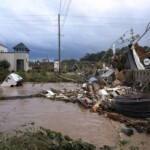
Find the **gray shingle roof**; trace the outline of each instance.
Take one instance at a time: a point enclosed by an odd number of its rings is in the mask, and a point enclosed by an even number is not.
[[[6,48],[7,48],[7,47],[1,44],[0,45],[2,46]]]
[[[30,50],[22,43],[20,43],[12,48],[17,51],[22,51],[29,52]]]

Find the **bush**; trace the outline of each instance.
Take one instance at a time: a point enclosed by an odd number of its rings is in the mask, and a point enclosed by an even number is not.
[[[0,74],[0,82],[4,81],[5,78],[9,75],[10,71],[7,69],[5,69],[1,68],[0,71],[1,69]]]
[[[7,69],[10,67],[10,63],[6,60],[2,60],[1,62],[0,60],[0,68]]]

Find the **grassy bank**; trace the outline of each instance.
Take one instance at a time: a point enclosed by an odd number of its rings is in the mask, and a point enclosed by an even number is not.
[[[31,71],[29,72],[17,72],[17,74],[19,74],[22,78],[23,76],[24,81],[27,82],[61,82],[76,81],[82,81],[80,77],[76,75],[78,74],[74,73],[62,73],[60,74],[56,72],[40,71],[41,72],[37,71]]]
[[[3,134],[0,135],[0,149],[3,150],[96,150],[96,148],[94,145],[84,142],[81,140],[73,140],[69,137],[68,136],[64,136],[60,133],[49,130],[51,129],[40,128],[38,131],[34,132],[27,131],[23,132],[21,131],[17,131],[15,135],[11,137],[7,137],[3,136]]]

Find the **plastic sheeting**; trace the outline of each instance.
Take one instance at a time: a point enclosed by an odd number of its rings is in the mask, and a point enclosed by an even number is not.
[[[139,57],[136,52],[134,48],[132,50],[134,59],[137,67],[139,70],[144,70],[145,69],[143,65],[140,61]]]
[[[129,48],[129,49],[124,58],[123,57],[123,62],[125,66],[126,69],[135,69],[144,70],[145,69],[143,65],[140,61],[139,57],[136,52],[134,48]]]

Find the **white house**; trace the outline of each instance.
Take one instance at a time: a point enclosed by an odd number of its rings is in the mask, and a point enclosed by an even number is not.
[[[29,70],[29,66],[28,62],[29,58],[29,52],[30,50],[22,43],[19,44],[14,47],[13,46],[14,52],[8,52],[7,47],[4,46],[0,44],[0,60],[3,61],[1,60],[6,60],[10,63],[10,67],[9,70],[11,71],[15,71],[22,70],[27,71]]]

